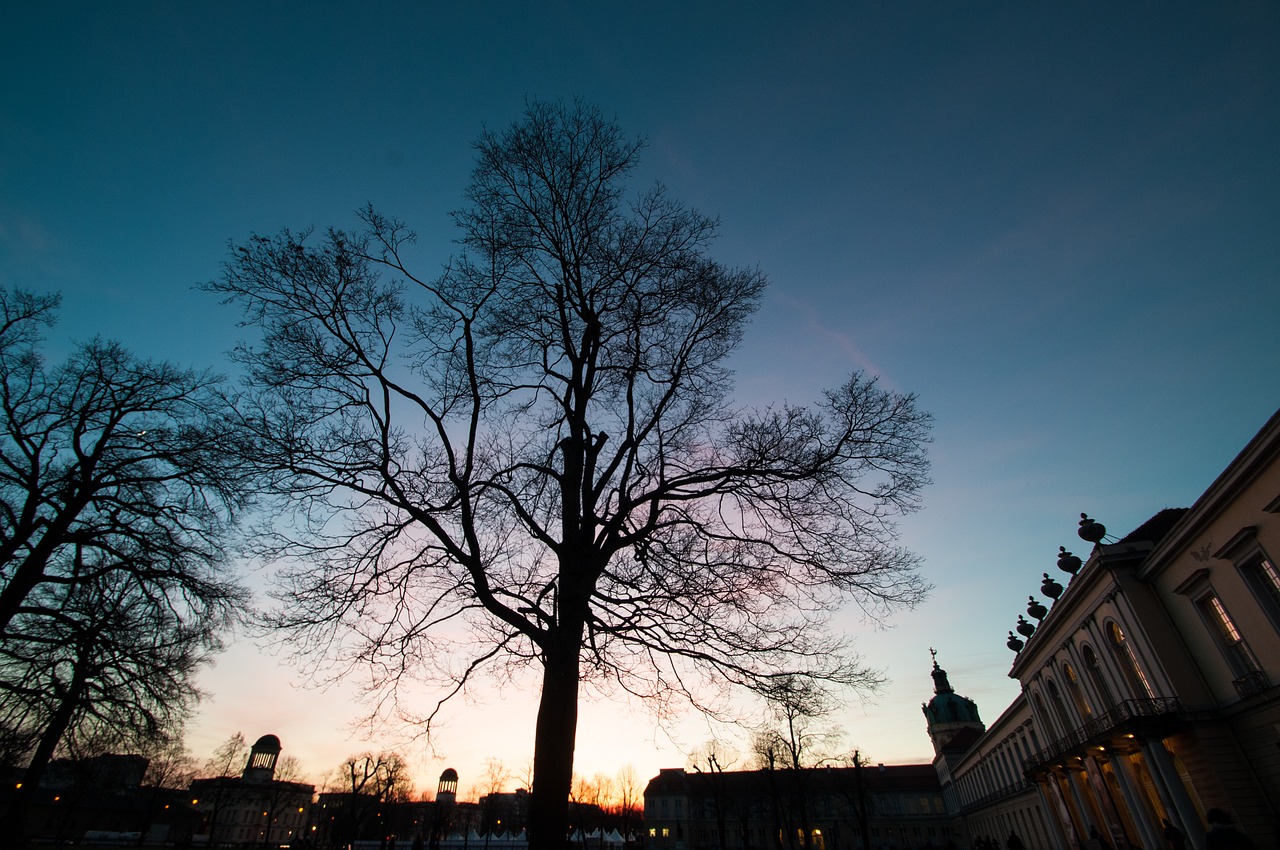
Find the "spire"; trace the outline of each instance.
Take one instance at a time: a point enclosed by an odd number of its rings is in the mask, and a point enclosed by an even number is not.
[[[930,701],[922,706],[929,734],[934,746],[935,754],[942,755],[944,750],[953,755],[966,751],[978,735],[986,730],[980,718],[976,704],[969,698],[956,694],[949,682],[946,671],[937,663],[937,650],[930,648],[935,695]]]
[[[939,666],[936,659],[937,653],[935,649],[929,648],[933,661],[931,674],[935,684],[935,694],[954,693],[954,689],[950,686],[946,671]]]

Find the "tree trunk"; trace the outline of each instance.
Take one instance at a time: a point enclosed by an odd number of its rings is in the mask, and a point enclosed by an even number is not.
[[[529,850],[564,850],[568,832],[568,802],[571,791],[577,723],[579,681],[579,663],[577,647],[579,640],[566,642],[575,645],[548,653],[545,661],[543,684],[535,731],[534,778],[528,823]]]
[[[82,669],[77,668],[69,691],[59,704],[44,731],[23,777],[23,781],[11,797],[9,809],[3,820],[3,831],[14,843],[12,847],[28,847],[26,832],[28,807],[56,750],[57,746],[70,724],[83,693],[85,676]]]

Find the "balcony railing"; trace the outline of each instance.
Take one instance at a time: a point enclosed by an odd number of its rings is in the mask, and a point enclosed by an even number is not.
[[[1179,701],[1175,698],[1156,698],[1152,699],[1134,699],[1121,702],[1108,711],[1089,720],[1024,761],[1024,770],[1031,773],[1056,760],[1091,745],[1101,743],[1118,734],[1148,731],[1177,717],[1181,709]]]
[[[966,803],[961,803],[961,814],[968,814],[990,804],[1024,792],[1034,787],[1030,781],[1024,778],[997,790],[980,796]]]
[[[1243,698],[1266,690],[1270,684],[1267,675],[1261,670],[1252,671],[1232,682],[1238,694]]]

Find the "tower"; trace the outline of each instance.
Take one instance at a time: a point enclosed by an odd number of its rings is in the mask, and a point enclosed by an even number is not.
[[[444,805],[453,805],[456,801],[456,792],[458,780],[458,774],[453,768],[446,768],[440,776],[436,798],[436,803]]]
[[[971,699],[956,694],[949,682],[946,671],[939,666],[936,659],[936,650],[930,648],[933,664],[932,675],[935,694],[922,708],[927,722],[927,727],[936,755],[942,755],[944,750],[966,749],[986,729],[980,718],[976,704]]]
[[[273,734],[268,734],[262,736],[253,744],[248,761],[242,773],[242,779],[247,782],[264,783],[273,781],[276,763],[282,748],[279,738]]]

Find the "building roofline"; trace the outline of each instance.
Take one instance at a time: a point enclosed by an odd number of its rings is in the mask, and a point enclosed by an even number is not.
[[[1217,477],[1183,516],[1153,549],[1138,572],[1138,578],[1146,579],[1174,555],[1186,549],[1205,526],[1220,514],[1237,494],[1255,480],[1280,451],[1280,410],[1277,410],[1247,444]]]

